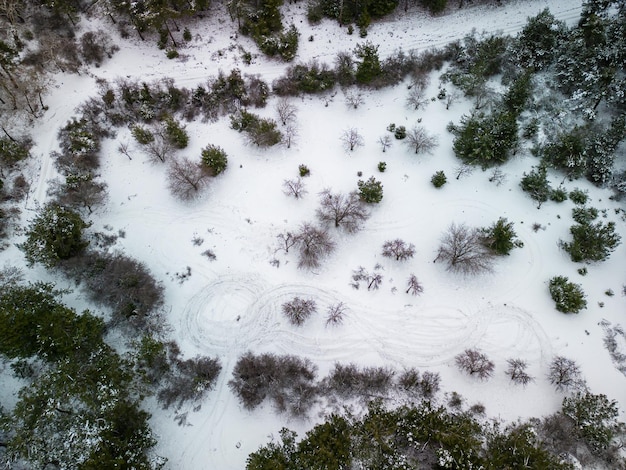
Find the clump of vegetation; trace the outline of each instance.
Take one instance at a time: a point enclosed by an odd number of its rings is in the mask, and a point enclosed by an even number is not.
[[[443,186],[447,182],[447,178],[444,172],[445,171],[438,171],[431,177],[431,182],[435,188],[439,188]]]
[[[358,193],[361,200],[366,203],[378,203],[382,200],[383,196],[383,187],[381,182],[377,180],[372,176],[367,181],[359,180],[357,186],[358,184]]]
[[[580,212],[577,217],[584,221],[570,227],[570,232],[573,238],[571,242],[560,242],[561,247],[570,254],[572,261],[579,262],[584,262],[605,261],[620,243],[622,237],[615,230],[615,223],[611,221],[605,224],[601,222],[593,223],[583,220],[593,216],[593,212]]]
[[[224,172],[228,165],[228,158],[224,149],[216,145],[209,144],[201,151],[201,161],[203,166],[212,176],[216,176]]]
[[[579,284],[569,282],[568,278],[564,276],[556,276],[549,280],[549,291],[552,298],[555,302],[557,310],[564,313],[577,313],[586,308],[587,304],[584,292]]]

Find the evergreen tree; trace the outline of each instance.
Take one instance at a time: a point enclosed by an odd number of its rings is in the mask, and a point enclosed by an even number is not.
[[[378,47],[368,41],[363,44],[357,45],[354,52],[356,56],[360,60],[357,64],[355,76],[357,82],[361,84],[369,84],[382,74],[382,70],[378,54]]]

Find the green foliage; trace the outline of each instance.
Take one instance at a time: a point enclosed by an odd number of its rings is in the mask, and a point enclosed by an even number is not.
[[[275,56],[277,55],[285,61],[291,61],[297,55],[299,37],[299,33],[294,25],[292,23],[287,31],[274,36],[264,36],[257,39],[257,43],[262,52],[269,56]]]
[[[567,29],[565,23],[556,19],[547,8],[534,17],[529,18],[525,26],[516,39],[513,45],[513,57],[521,67],[536,71],[540,70],[548,66],[553,61],[555,53],[567,35]]]
[[[431,14],[436,14],[440,13],[444,11],[447,5],[447,0],[420,0],[420,3],[424,8],[428,9]]]
[[[357,62],[357,66],[355,76],[357,83],[362,84],[369,84],[381,75],[382,70],[378,53],[378,46],[368,41],[363,44],[358,44],[354,51],[355,56],[361,60]]]
[[[530,197],[538,202],[540,206],[543,202],[547,201],[552,192],[547,177],[547,171],[545,167],[541,166],[532,169],[530,173],[525,173],[520,183],[522,190],[530,195]]]
[[[14,141],[6,137],[2,137],[0,140],[0,165],[3,167],[10,168],[20,161],[27,159],[30,155],[30,142],[22,142]]]
[[[305,177],[310,175],[310,170],[307,165],[301,164],[300,164],[298,168],[300,177]]]
[[[550,196],[550,200],[560,203],[566,201],[568,198],[568,194],[564,187],[560,186],[559,187],[551,191]]]
[[[321,64],[316,61],[312,61],[307,64],[300,63],[288,68],[285,76],[273,82],[273,91],[280,96],[293,96],[302,93],[315,93],[327,91],[333,88],[336,82],[336,77],[334,72],[324,63]]]
[[[71,356],[88,357],[89,353],[102,345],[103,322],[88,312],[79,315],[73,310],[56,301],[56,294],[51,285],[38,283],[24,287],[18,286],[6,288],[0,297],[0,353],[11,358],[27,358],[35,355],[46,361],[53,362]]]
[[[89,243],[83,239],[83,230],[91,225],[83,221],[78,213],[55,204],[49,204],[43,208],[39,214],[31,222],[26,231],[27,240],[17,246],[23,251],[28,264],[40,263],[49,268],[53,267],[62,261],[80,254]]]
[[[226,170],[228,163],[227,155],[224,149],[216,145],[209,144],[201,151],[201,158],[202,164],[214,177],[222,173]]]
[[[188,42],[189,40],[190,42],[192,38],[192,34],[188,27],[185,27],[183,33],[183,39]]]
[[[431,181],[431,183],[437,188],[439,188],[443,186],[447,182],[447,178],[444,172],[445,171],[438,171],[432,176]]]
[[[166,53],[166,57],[169,59],[174,59],[179,57],[179,54],[177,50],[175,49],[169,49]]]
[[[523,242],[517,238],[517,234],[513,228],[513,222],[509,222],[506,218],[500,217],[491,227],[481,229],[482,234],[481,238],[484,245],[497,255],[509,255],[514,248],[519,248],[523,247]]]
[[[387,166],[386,162],[382,162],[382,161],[378,163],[377,167],[380,172],[385,172]]]
[[[146,145],[154,141],[155,138],[152,132],[148,129],[142,126],[138,125],[133,125],[131,128],[131,133],[135,139],[139,144]]]
[[[188,144],[189,138],[188,134],[185,129],[178,121],[171,117],[167,117],[165,121],[165,132],[168,139],[176,148],[181,149],[186,148]]]
[[[575,221],[580,224],[587,224],[591,222],[597,218],[599,214],[597,209],[592,207],[588,208],[584,207],[574,207],[572,210],[572,216]]]
[[[243,109],[231,117],[231,128],[240,132],[245,132],[248,136],[249,141],[254,144],[261,147],[267,147],[275,145],[282,140],[282,134],[278,129],[277,123],[271,119],[265,119]]]
[[[507,161],[511,152],[517,144],[518,124],[514,113],[497,111],[489,115],[481,113],[470,116],[464,116],[459,127],[453,126],[452,131],[455,136],[453,147],[456,156],[466,163],[473,165],[479,165],[484,168],[503,163]]]
[[[583,205],[587,203],[588,199],[588,195],[587,192],[580,189],[576,188],[569,193],[570,200],[575,204],[579,205]]]
[[[620,244],[621,236],[615,232],[615,223],[611,221],[605,224],[598,222],[596,224],[588,223],[580,223],[570,227],[570,232],[573,238],[572,242],[561,242],[563,249],[569,253],[572,261],[579,262],[603,261],[608,258],[611,252]]]
[[[383,186],[381,182],[376,180],[372,175],[367,181],[359,180],[357,184],[358,188],[359,196],[361,200],[367,203],[378,203],[382,200],[383,196]]]
[[[567,397],[563,400],[562,413],[573,420],[575,430],[578,436],[586,442],[594,453],[599,453],[608,448],[618,433],[624,429],[624,425],[617,421],[619,414],[617,403],[613,400],[609,400],[605,395],[600,394],[596,395],[586,391],[577,393],[571,397]]]
[[[584,175],[586,171],[586,165],[587,159],[585,153],[586,146],[583,132],[578,127],[572,131],[558,136],[556,140],[547,144],[540,150],[544,161],[549,165],[557,169],[564,171],[570,179],[575,179]]]
[[[513,115],[518,116],[525,108],[532,95],[533,90],[532,75],[528,72],[524,72],[513,82],[502,98],[502,103],[508,112],[512,113]]]
[[[568,278],[564,276],[555,276],[549,280],[549,291],[552,298],[555,301],[557,310],[564,313],[577,313],[581,310],[586,308],[587,304],[584,293],[580,285],[568,281]]]
[[[404,126],[397,126],[396,128],[394,124],[394,130],[393,128],[394,136],[395,138],[399,140],[405,139],[407,134],[406,127]]]

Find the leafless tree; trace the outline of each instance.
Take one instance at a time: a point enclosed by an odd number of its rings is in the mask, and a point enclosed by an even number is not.
[[[296,140],[298,136],[298,129],[295,123],[288,123],[285,127],[282,134],[283,144],[290,148],[291,146]]]
[[[345,100],[347,105],[352,108],[356,109],[361,105],[364,103],[364,99],[361,93],[347,92],[345,95]]]
[[[292,324],[299,326],[303,324],[305,320],[318,310],[316,303],[313,299],[303,299],[296,296],[290,301],[283,304],[282,307],[283,314],[287,317]]]
[[[132,158],[130,154],[129,146],[128,142],[120,142],[119,146],[118,147],[118,151],[122,154],[128,157],[130,161]]]
[[[316,212],[318,219],[322,222],[328,224],[334,224],[335,227],[342,227],[349,233],[353,233],[357,231],[361,228],[362,223],[368,219],[369,213],[360,198],[358,193],[354,191],[348,194],[340,193],[331,193],[330,189],[326,189],[320,193],[320,206]]]
[[[173,195],[183,200],[190,200],[197,196],[208,180],[208,175],[203,170],[199,164],[187,158],[181,158],[179,159],[173,159],[168,168],[167,174],[168,184],[169,188]]]
[[[499,168],[495,168],[492,172],[489,178],[489,182],[494,182],[498,187],[502,185],[506,180],[506,174]]]
[[[415,296],[421,294],[424,290],[422,285],[414,274],[411,274],[407,282],[407,288],[406,293],[409,294],[409,293]]]
[[[321,259],[329,255],[335,249],[335,244],[326,230],[315,226],[309,223],[303,223],[296,237],[298,241],[299,255],[298,268],[304,268],[311,269],[319,267]]]
[[[584,388],[584,381],[579,366],[575,361],[562,356],[556,356],[551,363],[548,376],[550,383],[554,386],[557,391],[562,392],[577,388]]]
[[[353,151],[356,147],[364,146],[364,140],[362,136],[356,128],[351,128],[344,131],[340,138],[346,150]]]
[[[465,372],[471,376],[475,376],[483,380],[484,380],[492,376],[495,366],[493,362],[484,354],[475,349],[466,349],[464,352],[456,356],[455,359],[457,366],[460,370]]]
[[[416,154],[423,154],[425,153],[430,154],[438,146],[438,138],[429,134],[423,126],[416,126],[407,132],[406,140],[405,141],[409,148],[413,149]]]
[[[288,253],[290,248],[294,247],[298,243],[298,239],[297,235],[288,231],[284,233],[280,233],[277,237],[279,241],[280,247],[279,249],[281,249]]]
[[[505,373],[509,376],[512,382],[525,386],[534,380],[526,371],[527,366],[526,362],[520,359],[508,359],[507,362],[509,367]]]
[[[429,100],[425,96],[425,89],[421,87],[417,86],[413,86],[410,90],[407,99],[407,105],[411,107],[415,110],[417,110],[424,107],[428,104]]]
[[[475,168],[470,165],[466,164],[463,164],[455,168],[456,179],[458,180],[467,176],[471,175],[474,169]]]
[[[159,132],[155,132],[153,141],[146,144],[145,148],[148,154],[149,158],[152,162],[164,162],[171,157],[174,151],[174,147],[170,140],[171,139],[166,138],[163,134]]]
[[[455,90],[456,91],[448,92],[446,95],[445,101],[446,105],[446,110],[449,110],[450,106],[455,103],[459,100],[461,95]]]
[[[439,391],[441,379],[440,378],[440,373],[427,371],[422,374],[422,378],[419,385],[422,396],[426,398],[431,398]]]
[[[53,180],[50,184],[48,194],[53,197],[60,205],[77,209],[87,209],[89,214],[93,212],[93,207],[104,203],[107,198],[107,184],[101,181],[96,181],[93,174],[89,173],[87,174],[70,174],[65,177],[65,183],[58,180]]]
[[[415,253],[415,248],[414,244],[408,244],[404,241],[400,239],[396,239],[394,240],[389,240],[384,242],[382,251],[382,255],[386,257],[395,258],[396,261],[404,261],[408,259],[413,257]]]
[[[445,262],[449,271],[457,272],[465,275],[476,274],[483,272],[488,272],[492,270],[493,256],[482,242],[480,230],[476,229],[471,229],[463,224],[457,225],[453,223],[443,235],[435,262],[441,260]]]
[[[303,197],[307,192],[306,188],[304,183],[299,176],[298,178],[289,180],[284,180],[283,185],[283,190],[284,194],[288,196],[292,196],[297,199]]]
[[[344,319],[347,308],[343,302],[341,302],[332,305],[328,308],[326,322],[326,326],[334,326],[342,324]]]
[[[381,144],[383,153],[385,153],[387,148],[388,148],[392,145],[392,141],[390,136],[389,135],[385,135],[380,137],[378,142]]]
[[[375,272],[374,272],[369,275],[368,280],[368,290],[378,290],[380,286],[382,283],[383,278],[382,274]]]
[[[277,103],[275,108],[281,122],[283,126],[287,126],[287,124],[292,123],[296,120],[297,113],[297,109],[295,105],[291,104],[287,98],[281,98]]]

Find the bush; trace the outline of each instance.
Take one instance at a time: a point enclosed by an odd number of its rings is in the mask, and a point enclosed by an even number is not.
[[[550,199],[555,202],[560,203],[566,201],[568,198],[568,194],[566,190],[561,186],[558,188],[553,190],[550,195]]]
[[[572,217],[577,223],[582,224],[588,224],[597,218],[599,214],[597,209],[592,207],[588,208],[584,207],[574,207],[572,210]]]
[[[366,181],[359,180],[358,183],[359,196],[361,200],[367,203],[378,203],[382,200],[383,196],[383,187],[381,182],[376,180],[373,176]]]
[[[310,175],[310,170],[306,165],[302,164],[298,166],[300,178],[301,177],[305,177]]]
[[[0,165],[5,168],[11,168],[19,161],[27,159],[30,155],[30,151],[31,143],[28,141],[21,142],[12,140],[6,137],[0,137]]]
[[[287,302],[282,305],[282,309],[283,313],[293,325],[300,326],[304,323],[304,321],[317,311],[317,306],[315,301],[311,299],[302,299],[298,297],[294,297],[291,301]]]
[[[165,132],[168,139],[176,148],[181,149],[186,148],[188,144],[189,138],[188,134],[183,126],[177,121],[174,118],[168,117],[165,122]]]
[[[320,206],[316,212],[317,217],[323,223],[328,224],[332,224],[337,228],[341,227],[349,233],[353,233],[359,230],[364,222],[368,219],[370,214],[365,207],[358,193],[354,191],[348,194],[338,193],[332,193],[328,188],[320,193]]]
[[[139,144],[146,145],[152,143],[155,139],[154,134],[150,130],[143,127],[139,125],[133,125],[131,128],[131,133],[135,139]]]
[[[447,4],[447,0],[420,0],[421,5],[429,11],[433,15],[440,13],[445,10]]]
[[[555,356],[550,364],[548,379],[558,392],[562,392],[581,387],[585,384],[584,383],[580,369],[578,365],[574,360],[561,356]]]
[[[522,248],[524,243],[517,239],[517,235],[513,227],[513,223],[502,217],[490,227],[481,229],[482,235],[482,240],[485,246],[491,250],[495,255],[509,255],[514,248]]]
[[[384,242],[382,251],[382,255],[385,257],[394,258],[398,261],[404,261],[408,259],[413,257],[415,253],[415,246],[412,244],[408,244],[404,241],[400,239],[396,239],[394,240],[389,240]]]
[[[567,277],[563,276],[556,276],[549,280],[549,291],[552,298],[555,301],[557,310],[564,313],[577,313],[586,307],[587,303],[585,299],[585,295],[580,285],[569,282]]]
[[[386,171],[387,163],[382,161],[378,163],[377,167],[378,169],[381,173]]]
[[[547,171],[545,167],[541,166],[540,167],[532,169],[530,173],[525,173],[520,183],[522,190],[530,195],[530,197],[539,203],[538,208],[540,207],[543,202],[547,201],[552,192],[547,177]]]
[[[570,200],[575,204],[579,205],[583,205],[587,203],[588,199],[588,195],[587,192],[580,189],[576,188],[569,193]]]
[[[407,133],[406,128],[405,126],[401,126],[395,127],[394,125],[394,137],[399,140],[406,138]]]
[[[431,183],[437,188],[439,188],[443,186],[447,182],[447,178],[444,172],[442,171],[438,171],[432,176],[431,181]]]
[[[228,163],[227,155],[224,149],[216,145],[209,144],[201,151],[201,159],[203,167],[213,176],[216,176],[222,173],[226,170]]]
[[[76,256],[84,250],[88,243],[83,237],[84,229],[90,227],[89,223],[84,222],[78,213],[55,204],[46,205],[30,224],[26,231],[27,240],[18,246],[24,253],[28,264],[40,263],[49,268],[56,266],[60,262]]]
[[[443,234],[437,256],[434,261],[443,260],[447,266],[447,270],[467,275],[477,274],[492,271],[493,256],[492,252],[485,247],[483,242],[482,235],[479,229],[472,229],[462,224],[461,225],[451,224],[447,231]]]
[[[615,222],[609,222],[604,224],[600,221],[595,224],[589,223],[579,223],[569,228],[573,238],[572,242],[560,242],[563,249],[569,253],[572,261],[578,262],[605,261],[620,243],[621,236],[615,232]]]

